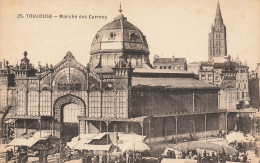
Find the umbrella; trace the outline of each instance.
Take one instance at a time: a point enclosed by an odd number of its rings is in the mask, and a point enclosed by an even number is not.
[[[237,132],[233,132],[231,133],[227,135],[226,134],[226,138],[229,144],[230,143],[235,141],[240,142],[246,142],[246,140],[243,134],[244,133]]]
[[[147,144],[140,142],[136,143],[130,142],[125,142],[127,143],[119,144],[118,145],[118,146],[121,150],[123,152],[127,151],[127,150],[140,152],[149,151],[150,149],[150,148]]]
[[[201,149],[206,150],[210,150],[214,151],[218,153],[222,153],[225,152],[227,154],[232,154],[237,152],[238,151],[234,148],[230,146],[224,146],[208,142],[201,142],[195,141],[197,142],[188,142],[182,143],[172,146],[172,148],[177,149],[177,150],[186,152],[192,150]]]
[[[214,144],[209,142],[201,142],[195,141],[197,142],[188,142],[182,143],[172,146],[172,148],[177,149],[177,150],[186,152],[192,150],[201,149],[208,150],[212,150],[218,153],[222,153],[223,151],[223,149],[221,145]]]
[[[238,151],[234,148],[230,146],[223,146],[224,152],[227,154],[232,154],[237,152]]]
[[[137,142],[135,143],[143,142],[147,136],[144,136],[133,133],[129,133],[127,134],[123,133],[119,133],[118,136],[119,136],[119,140],[123,141],[124,142]]]

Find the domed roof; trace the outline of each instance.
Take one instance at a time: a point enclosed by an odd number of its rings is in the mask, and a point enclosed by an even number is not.
[[[135,26],[129,22],[128,22],[126,17],[124,17],[124,15],[120,13],[117,17],[115,17],[113,21],[107,24],[100,29],[97,33],[94,38],[91,46],[91,50],[90,54],[102,53],[113,52],[120,52],[124,51],[124,52],[128,51],[135,52],[140,52],[144,54],[149,54],[148,44],[147,43],[146,38],[140,30]]]

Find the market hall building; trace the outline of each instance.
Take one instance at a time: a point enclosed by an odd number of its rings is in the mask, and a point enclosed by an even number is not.
[[[121,12],[114,20],[100,29],[95,36],[91,45],[90,60],[88,65],[84,66],[77,61],[71,52],[68,52],[63,59],[57,65],[45,68],[43,72],[37,71],[32,65],[25,52],[20,64],[15,66],[5,65],[5,70],[1,76],[1,81],[12,81],[10,77],[14,80],[14,84],[1,84],[1,91],[8,92],[12,86],[15,90],[13,93],[17,103],[17,114],[13,117],[15,120],[15,137],[28,133],[38,131],[44,131],[49,132],[53,135],[61,138],[65,141],[69,141],[80,133],[121,132],[127,133],[132,132],[148,136],[148,139],[153,141],[162,140],[166,138],[170,139],[178,134],[203,133],[207,130],[207,134],[215,133],[220,129],[234,129],[235,123],[235,113],[228,114],[229,118],[225,117],[226,111],[219,111],[219,88],[215,86],[204,83],[194,78],[194,74],[183,70],[162,70],[152,68],[149,59],[149,50],[145,35],[136,27],[128,21]]]

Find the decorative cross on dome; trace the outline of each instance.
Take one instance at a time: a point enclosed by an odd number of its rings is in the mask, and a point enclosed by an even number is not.
[[[120,7],[118,11],[121,13],[122,13],[123,9],[122,11],[121,0],[120,1]]]

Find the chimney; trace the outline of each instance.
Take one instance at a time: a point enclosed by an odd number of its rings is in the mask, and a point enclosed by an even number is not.
[[[40,71],[41,67],[41,64],[39,60],[38,64],[38,68]]]
[[[175,57],[173,53],[172,59],[173,63],[175,61]]]
[[[158,59],[159,58],[161,58],[157,55],[154,55],[154,61]]]
[[[245,66],[247,66],[247,60],[245,60],[244,63]]]

